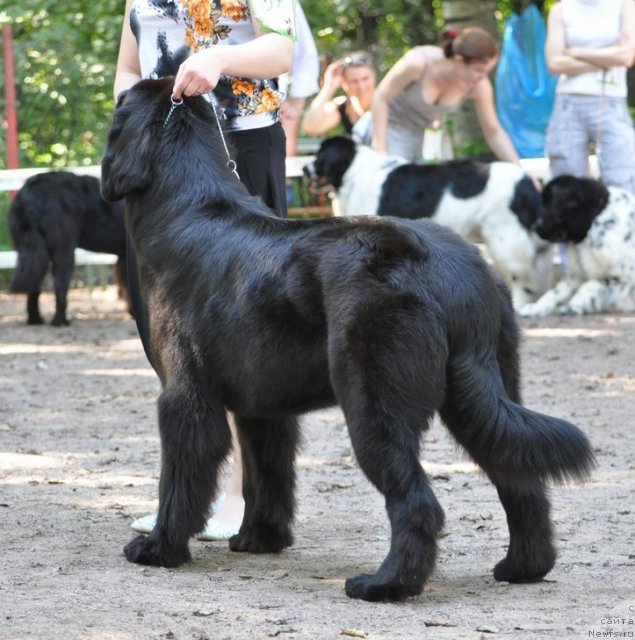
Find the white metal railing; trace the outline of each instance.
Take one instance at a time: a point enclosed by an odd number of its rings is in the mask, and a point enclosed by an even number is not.
[[[20,169],[4,170],[0,171],[0,191],[18,191],[27,179],[37,174],[57,169],[37,168],[22,168]],[[96,253],[76,248],[75,255],[75,265],[89,265],[112,264],[116,262],[117,256],[110,254]],[[286,171],[287,177],[294,178],[301,177],[303,173],[302,168],[314,159],[314,156],[306,156],[287,157],[286,164]],[[0,251],[0,269],[14,269],[17,262],[17,255],[15,251]],[[89,175],[100,177],[101,170],[100,166],[87,166],[83,167],[64,167],[63,170],[82,175]]]

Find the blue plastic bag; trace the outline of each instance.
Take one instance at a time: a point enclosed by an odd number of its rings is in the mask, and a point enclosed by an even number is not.
[[[545,133],[554,102],[557,77],[550,74],[547,68],[544,51],[546,38],[546,24],[535,4],[531,4],[521,15],[513,14],[505,24],[501,54],[495,75],[496,107],[499,118],[520,156],[524,158],[541,157],[545,156]]]

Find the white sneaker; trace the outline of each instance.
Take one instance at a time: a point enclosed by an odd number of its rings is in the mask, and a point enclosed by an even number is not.
[[[234,527],[213,522],[213,515],[207,521],[204,531],[197,535],[196,539],[205,541],[226,540],[238,533],[239,526]],[[149,534],[155,527],[158,515],[157,512],[134,520],[131,524],[131,528],[135,531],[142,534]],[[212,515],[218,511],[225,498],[224,494],[212,503],[211,508]]]
[[[235,525],[214,522],[214,517],[207,520],[205,528],[202,532],[196,535],[196,539],[202,541],[212,541],[227,540],[238,533],[241,524]]]
[[[132,522],[131,527],[135,531],[144,534],[149,534],[153,529],[156,523],[158,513],[155,513],[139,518]]]

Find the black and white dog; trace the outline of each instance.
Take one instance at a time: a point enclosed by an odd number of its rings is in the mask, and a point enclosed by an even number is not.
[[[382,155],[343,136],[336,136],[323,141],[313,163],[305,167],[305,172],[317,186],[335,188],[340,215],[388,215],[414,219],[428,217],[458,233],[467,240],[484,243],[493,263],[511,288],[515,308],[537,299],[552,284],[552,248],[531,230],[531,223],[539,214],[541,206],[540,193],[531,179],[520,166],[506,162],[483,163],[469,160],[455,161],[427,165],[407,163],[403,159]]]
[[[374,218],[278,219],[232,175],[212,110],[204,97],[185,98],[169,117],[173,79],[142,81],[120,97],[102,164],[102,192],[109,201],[125,198],[127,224],[137,256],[141,289],[148,308],[153,359],[163,387],[158,403],[162,456],[157,523],[149,536],[134,538],[124,549],[128,561],[174,567],[189,560],[188,540],[205,526],[206,512],[217,487],[218,469],[230,450],[231,436],[225,412],[233,411],[243,453],[245,513],[239,533],[228,541],[232,550],[259,553],[278,552],[291,544],[299,413],[338,403],[344,412],[357,459],[365,474],[384,496],[393,534],[388,555],[375,574],[362,574],[345,581],[348,596],[370,600],[400,600],[421,591],[433,568],[444,515],[419,461],[421,437],[437,410],[456,439],[495,483],[509,522],[510,549],[494,570],[496,580],[523,582],[539,580],[552,568],[555,558],[546,481],[584,477],[594,464],[588,439],[573,424],[526,409],[521,403],[518,355],[519,333],[508,292],[474,248],[450,230],[432,222]]]
[[[621,188],[603,185],[597,180],[565,175],[552,179],[543,190],[544,207],[542,213],[535,221],[536,232],[543,238],[554,243],[566,243],[566,275],[537,301],[526,305],[519,310],[521,316],[544,316],[556,313],[577,315],[590,313],[635,311],[635,195]]]
[[[26,181],[10,206],[8,217],[10,233],[18,256],[10,287],[11,292],[27,294],[27,323],[34,325],[44,323],[38,306],[42,284],[50,264],[52,268],[56,305],[52,325],[59,326],[70,324],[66,313],[68,292],[75,265],[74,251],[77,247],[91,251],[118,255],[115,273],[120,296],[127,299],[127,273],[126,269],[124,212],[122,203],[108,203],[101,197],[99,180],[95,177],[75,174],[67,171],[53,171],[37,174]]]

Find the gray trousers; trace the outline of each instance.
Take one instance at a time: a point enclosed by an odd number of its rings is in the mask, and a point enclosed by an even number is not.
[[[602,181],[606,184],[621,187],[635,194],[635,132],[625,98],[561,94],[556,97],[547,132],[547,153],[549,158],[552,177],[565,174],[581,177],[589,174],[588,160],[591,144],[596,148]]]

